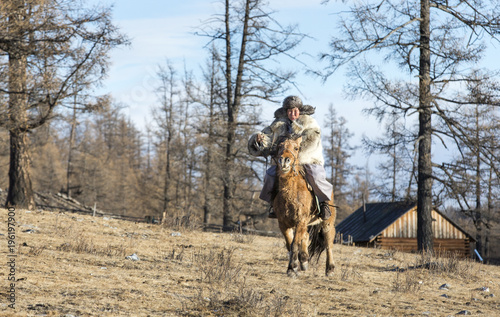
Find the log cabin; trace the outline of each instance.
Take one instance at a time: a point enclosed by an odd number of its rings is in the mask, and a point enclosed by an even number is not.
[[[359,246],[376,247],[383,249],[391,249],[406,252],[412,252],[417,251],[417,208],[416,203],[396,202],[388,203],[370,203],[363,206],[358,209],[337,225],[336,229],[343,243],[349,241]],[[476,242],[466,231],[461,228],[450,219],[436,210],[432,210],[432,217],[433,221],[432,226],[434,237],[434,251],[442,254],[446,253],[451,254],[453,253],[460,257],[471,257],[471,243]]]

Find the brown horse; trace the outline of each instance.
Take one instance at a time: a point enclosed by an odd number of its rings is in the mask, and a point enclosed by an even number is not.
[[[295,140],[289,138],[280,144],[277,158],[277,169],[278,191],[273,203],[273,207],[278,219],[280,229],[286,240],[286,246],[289,252],[289,264],[287,272],[288,276],[297,276],[299,261],[301,270],[307,270],[309,260],[315,255],[319,258],[320,254],[326,249],[327,253],[326,266],[326,276],[332,274],[334,270],[333,251],[333,243],[335,235],[335,229],[334,225],[336,216],[335,208],[331,206],[332,216],[324,222],[317,214],[312,191],[305,178],[303,169],[298,160],[298,155],[302,136]]]

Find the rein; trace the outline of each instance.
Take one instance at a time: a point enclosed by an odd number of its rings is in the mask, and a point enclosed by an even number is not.
[[[293,157],[293,161],[291,165],[292,167],[292,171],[293,171],[295,176],[299,175],[298,174],[297,170],[296,169],[296,168],[299,164],[296,163],[298,159],[297,158],[294,154],[290,152]]]

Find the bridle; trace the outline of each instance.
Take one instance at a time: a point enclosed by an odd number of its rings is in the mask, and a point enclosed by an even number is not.
[[[297,163],[298,159],[298,155],[296,155],[290,150],[284,149],[282,148],[284,144],[287,140],[286,140],[282,142],[280,146],[280,150],[278,151],[279,155],[278,157],[274,157],[273,159],[275,160],[276,165],[280,166],[280,170],[281,168],[282,157],[285,151],[288,151],[291,155],[293,159],[290,165],[291,166],[291,170],[294,174],[295,176],[299,174],[297,170],[297,166],[301,165]],[[297,154],[300,150],[300,145],[297,152]]]

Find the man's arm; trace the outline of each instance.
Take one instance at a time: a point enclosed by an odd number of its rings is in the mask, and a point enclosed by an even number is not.
[[[272,146],[271,138],[272,132],[270,126],[261,131],[252,135],[249,140],[248,145],[248,149],[250,154],[256,156],[268,156],[270,150]]]

